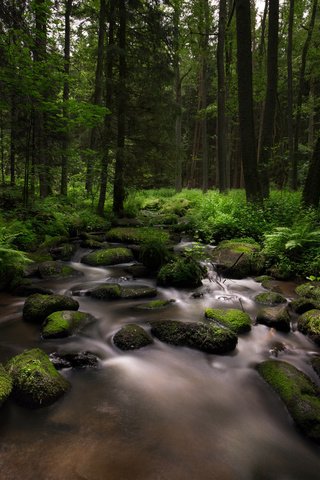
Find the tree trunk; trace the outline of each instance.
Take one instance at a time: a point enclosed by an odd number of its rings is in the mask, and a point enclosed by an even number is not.
[[[93,104],[98,105],[102,105],[103,79],[104,53],[105,34],[106,12],[106,0],[100,0],[99,21],[98,44],[98,50],[95,77],[95,85],[93,99]],[[92,194],[94,170],[93,159],[92,155],[89,155],[87,159],[86,188],[88,195]],[[97,147],[98,129],[96,126],[91,129],[89,147],[90,151],[94,151]]]
[[[287,100],[288,108],[287,112],[288,146],[288,163],[292,171],[292,186],[295,190],[297,183],[297,172],[295,171],[294,156],[294,138],[293,115],[293,69],[292,62],[293,40],[294,7],[294,0],[290,0],[289,11],[288,36],[287,57]]]
[[[70,41],[71,29],[70,20],[72,9],[72,0],[66,0],[65,5],[65,34],[64,57],[64,71],[65,77],[64,81],[63,98],[63,116],[65,120],[65,131],[63,135],[62,149],[61,180],[61,184],[60,188],[61,194],[67,196],[68,178],[68,163],[70,139],[68,122],[69,118],[68,108],[69,94],[70,57]]]
[[[173,40],[174,44],[173,51],[174,84],[175,104],[176,109],[175,124],[175,148],[176,164],[175,187],[177,192],[182,191],[182,103],[180,65],[180,43],[179,39],[180,31],[179,33],[180,15],[180,5],[174,5],[173,20]]]
[[[303,90],[305,79],[306,62],[315,22],[318,3],[318,0],[314,0],[313,3],[308,32],[303,48],[299,78],[299,86],[297,98],[296,109],[296,116],[294,136],[294,151],[292,169],[292,177],[291,184],[293,190],[297,190],[298,186],[298,174],[299,152],[299,139],[300,131],[301,115],[301,111],[303,96]]]
[[[252,64],[251,37],[251,25],[250,0],[236,0],[236,19],[237,41],[237,57],[238,91],[239,115],[240,126],[241,148],[242,161],[244,178],[247,201],[258,202],[262,200],[259,180],[258,175],[253,110]]]
[[[123,181],[125,160],[125,149],[126,117],[126,23],[127,17],[126,4],[126,0],[119,0],[119,38],[118,42],[119,48],[119,75],[118,98],[118,114],[117,137],[116,163],[115,168],[114,190],[113,195],[113,211],[117,216],[121,216],[123,213],[124,191],[124,185]]]
[[[227,150],[226,146],[227,140],[226,135],[227,131],[226,126],[226,86],[225,63],[225,40],[226,18],[226,0],[220,0],[219,7],[219,27],[218,34],[217,57],[218,87],[218,109],[217,132],[218,169],[218,183],[220,192],[225,192],[227,188],[227,174],[226,170],[227,164]]]
[[[319,136],[316,143],[311,161],[309,167],[307,176],[303,192],[302,199],[304,204],[318,209],[320,197],[320,136]]]
[[[14,187],[16,178],[15,180],[16,147],[17,138],[16,134],[17,122],[17,107],[15,93],[11,97],[11,113],[10,144],[10,185]]]
[[[201,120],[202,132],[202,189],[205,193],[208,189],[209,166],[208,151],[207,119],[205,111],[207,107],[208,85],[208,58],[209,36],[209,7],[208,0],[203,0],[203,10],[204,32],[202,32],[201,51],[202,60],[201,65],[201,101],[203,113],[202,122]]]
[[[269,16],[268,39],[267,64],[267,87],[262,122],[261,141],[259,155],[259,162],[262,193],[264,198],[268,198],[270,189],[269,178],[269,174],[270,160],[272,156],[273,138],[277,98],[278,63],[278,41],[279,19],[279,0],[269,0]]]

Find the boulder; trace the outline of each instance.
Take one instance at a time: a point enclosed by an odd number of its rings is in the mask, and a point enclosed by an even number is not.
[[[297,426],[307,437],[319,443],[320,441],[320,390],[305,374],[287,362],[275,360],[270,360],[261,363],[257,367],[258,372],[280,397],[286,406]]]
[[[17,401],[22,404],[29,407],[34,408],[46,406],[52,404],[68,390],[70,386],[69,382],[55,369],[46,353],[39,349],[34,349],[25,351],[9,360],[6,366],[6,369],[13,379],[13,394]]]
[[[11,377],[2,365],[0,363],[0,406],[2,405],[9,396],[12,390],[12,379]]]
[[[55,260],[70,261],[72,258],[77,248],[78,247],[74,244],[68,243],[64,243],[61,245],[50,248],[50,253],[54,261]]]
[[[103,249],[108,248],[108,244],[105,242],[101,242],[96,240],[92,238],[85,238],[80,244],[81,247],[84,248],[95,250],[96,249]]]
[[[296,292],[299,296],[319,301],[320,303],[320,283],[318,282],[308,282],[310,283],[305,283],[298,286],[295,290]]]
[[[304,334],[308,336],[313,342],[320,346],[320,310],[316,309],[308,311],[299,316],[298,320],[298,324],[297,326],[299,331]]]
[[[163,309],[176,302],[172,299],[169,300],[153,300],[147,303],[144,303],[137,306],[138,309],[145,310],[156,310]]]
[[[44,288],[34,284],[22,284],[17,287],[14,291],[14,295],[20,296],[27,297],[33,294],[38,293],[44,295],[52,295],[53,291],[49,289]]]
[[[218,273],[227,278],[241,279],[249,276],[259,274],[263,265],[263,258],[260,252],[261,249],[259,244],[255,242],[250,242],[246,239],[236,239],[232,240],[227,240],[220,242],[218,246],[213,250],[211,252],[211,260],[218,266],[216,266]]]
[[[57,311],[49,315],[45,320],[42,326],[42,336],[44,339],[61,338],[67,337],[78,332],[90,323],[92,323],[95,319],[93,316],[87,313],[76,311],[65,310],[63,311]]]
[[[46,261],[38,265],[38,269],[40,278],[45,279],[52,279],[50,278],[60,279],[78,276],[83,273],[74,269],[68,265],[66,265],[59,261]]]
[[[234,350],[237,344],[237,336],[231,330],[217,326],[213,323],[206,324],[202,323],[185,323],[177,321],[165,320],[151,322],[151,333],[157,338],[162,341],[173,345],[193,348],[207,353],[216,354],[223,354]]]
[[[227,309],[229,310],[207,308],[205,311],[205,317],[222,325],[228,328],[237,334],[243,333],[247,332],[251,330],[251,321],[250,316],[246,313],[238,309]]]
[[[36,293],[28,297],[25,302],[23,309],[23,320],[30,322],[40,324],[52,313],[57,311],[66,310],[78,310],[79,306],[78,302],[70,297],[62,295],[44,295]]]
[[[153,297],[157,295],[157,290],[151,287],[142,285],[128,286],[123,286],[118,284],[112,283],[105,283],[107,284],[102,284],[92,290],[87,291],[87,295],[90,295],[95,298],[102,300],[127,299],[146,298]]]
[[[114,344],[121,350],[132,350],[139,349],[143,347],[147,346],[153,343],[153,341],[149,334],[141,327],[135,324],[128,324],[123,327],[114,335],[113,340]]]
[[[106,235],[107,240],[113,242],[117,242],[131,244],[143,244],[146,240],[157,239],[161,239],[165,241],[169,240],[169,235],[167,232],[151,227],[116,227],[108,231]]]
[[[97,250],[86,255],[81,259],[82,263],[93,266],[107,266],[130,262],[134,259],[132,251],[130,249],[122,247],[112,248]]]
[[[157,291],[156,288],[151,287],[143,285],[137,285],[135,286],[121,286],[121,298],[126,299],[128,299],[151,298],[157,295]]]
[[[287,301],[281,294],[274,292],[264,292],[259,294],[254,297],[255,302],[256,302],[262,305],[271,306],[275,306],[277,305],[286,303]]]
[[[320,309],[320,301],[305,297],[299,297],[290,302],[290,306],[294,311],[295,312],[299,314],[302,314],[310,310],[316,309]]]
[[[90,352],[84,351],[86,352],[68,353],[60,353],[54,352],[49,355],[50,360],[56,369],[58,370],[66,368],[88,368],[86,367],[96,368],[98,365],[98,357],[94,354]]]
[[[316,355],[311,358],[311,363],[312,367],[316,373],[319,378],[320,378],[320,355]]]
[[[142,264],[134,264],[124,268],[125,272],[132,276],[134,278],[139,278],[143,277],[146,278],[154,276],[154,272]]]
[[[279,331],[286,332],[290,332],[290,316],[287,307],[283,306],[279,306],[277,307],[268,307],[260,309],[257,315],[257,320],[256,318],[257,323],[262,324],[275,329]]]
[[[180,256],[165,265],[160,270],[157,277],[157,283],[162,286],[170,286],[178,288],[195,288],[202,285],[202,279],[206,277],[207,271],[199,262],[188,257]]]

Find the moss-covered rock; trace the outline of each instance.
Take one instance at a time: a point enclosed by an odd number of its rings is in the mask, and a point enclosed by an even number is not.
[[[233,278],[240,279],[252,275],[256,275],[260,273],[262,269],[264,261],[259,243],[253,242],[249,242],[245,239],[234,239],[232,240],[227,240],[220,243],[211,253],[211,258],[217,265],[218,272],[228,278]]]
[[[319,301],[320,303],[320,286],[319,282],[311,282],[303,284],[302,284],[297,287],[296,288],[296,292],[299,296]]]
[[[38,269],[40,278],[45,279],[49,279],[54,278],[59,279],[72,277],[81,275],[81,272],[78,271],[69,266],[62,263],[58,261],[48,261],[42,263],[38,265]]]
[[[280,294],[275,292],[264,292],[255,296],[254,299],[256,302],[262,305],[271,306],[275,306],[277,305],[286,303],[287,300]]]
[[[176,301],[172,299],[168,300],[153,300],[149,302],[142,304],[138,305],[137,307],[138,309],[147,310],[158,310],[163,309],[171,305]]]
[[[132,251],[130,249],[122,247],[117,248],[111,248],[98,250],[90,253],[84,256],[81,261],[82,263],[93,266],[106,266],[118,264],[123,263],[131,262],[134,258]]]
[[[97,368],[99,363],[98,358],[95,354],[85,351],[81,352],[71,353],[73,352],[65,353],[60,353],[54,352],[50,354],[49,358],[52,363],[57,370],[68,368]]]
[[[157,295],[157,291],[156,288],[151,287],[143,285],[137,285],[135,286],[121,286],[121,298],[126,299],[152,298],[153,297]]]
[[[128,286],[124,286],[114,283],[105,283],[107,284],[102,284],[92,290],[90,290],[86,293],[89,295],[100,300],[130,299],[141,298],[148,298],[153,297],[157,295],[157,290],[151,287],[143,285]]]
[[[320,379],[320,355],[316,355],[312,357],[310,362],[314,370]]]
[[[80,245],[82,248],[93,249],[91,250],[99,249],[103,249],[108,248],[108,244],[105,242],[101,242],[96,240],[92,238],[87,238],[83,240]]]
[[[108,231],[106,235],[107,240],[113,242],[117,242],[131,244],[142,244],[147,240],[156,239],[160,239],[164,241],[169,241],[169,235],[167,232],[160,230],[156,228],[148,227],[116,227]]]
[[[142,264],[134,264],[128,266],[124,268],[125,272],[132,276],[134,278],[147,278],[152,277],[156,275],[156,273]]]
[[[92,315],[83,312],[66,310],[64,311],[58,311],[51,314],[46,318],[42,326],[42,337],[46,339],[53,338],[62,338],[67,337],[78,332],[90,323],[92,323],[95,319]]]
[[[234,332],[228,329],[220,327],[212,323],[207,324],[201,323],[185,323],[177,321],[172,321],[167,320],[163,321],[157,321],[151,322],[151,332],[155,337],[164,342],[177,346],[181,346],[193,348],[207,353],[216,354],[223,354],[234,350],[237,344],[237,337]]]
[[[277,306],[275,307],[269,307],[263,308],[258,312],[256,322],[283,332],[290,332],[290,316],[287,308],[283,306]]]
[[[320,301],[315,300],[311,298],[303,297],[299,297],[290,302],[290,306],[296,313],[301,314],[313,309],[320,309]]]
[[[46,353],[39,349],[32,349],[14,357],[6,364],[6,369],[13,379],[13,394],[19,403],[32,408],[47,406],[53,403],[68,390],[70,383],[55,369]]]
[[[23,309],[23,320],[30,322],[40,324],[52,313],[57,311],[66,310],[78,310],[79,306],[78,302],[70,297],[62,295],[51,295],[33,294],[26,299]]]
[[[72,258],[77,248],[78,247],[74,244],[70,243],[64,243],[61,245],[50,248],[50,253],[54,261],[55,260],[70,261]]]
[[[275,391],[281,398],[299,429],[311,439],[320,442],[320,392],[318,387],[303,373],[287,362],[273,360],[262,362],[258,365],[257,370],[264,379]]]
[[[171,286],[179,288],[195,288],[202,285],[202,279],[206,277],[207,272],[205,268],[201,266],[198,262],[187,257],[178,257],[162,267],[159,272],[157,278],[157,284],[164,286]]]
[[[306,335],[314,342],[318,345],[320,345],[320,310],[316,309],[308,311],[301,315],[298,319],[298,330],[302,333]]]
[[[243,333],[247,332],[251,330],[251,321],[250,316],[246,313],[238,309],[227,309],[229,310],[207,308],[205,311],[205,317],[216,322],[221,324],[228,328],[237,334]]]
[[[147,346],[153,343],[153,341],[149,334],[141,327],[135,324],[128,324],[123,327],[114,335],[113,340],[114,344],[121,350],[132,350],[139,349],[143,347]]]
[[[0,363],[0,406],[2,405],[9,396],[12,390],[12,379],[11,377],[2,365]]]

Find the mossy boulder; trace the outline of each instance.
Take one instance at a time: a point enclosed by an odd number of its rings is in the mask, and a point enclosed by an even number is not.
[[[38,264],[38,269],[40,278],[45,279],[49,279],[53,278],[60,279],[72,277],[81,275],[81,272],[78,271],[69,266],[62,263],[58,261],[49,261]]]
[[[92,315],[83,312],[75,311],[63,310],[65,311],[58,311],[51,314],[46,318],[42,326],[42,337],[46,339],[55,338],[62,338],[67,337],[78,332],[82,329],[87,325],[93,322],[95,319]]]
[[[218,246],[211,252],[212,261],[217,264],[217,269],[219,273],[228,278],[240,279],[249,276],[259,274],[262,270],[264,261],[261,252],[260,245],[254,241],[250,242],[246,239],[235,239],[231,240],[227,240],[220,242]]]
[[[61,245],[50,248],[50,253],[54,261],[55,260],[70,261],[72,258],[77,248],[78,247],[74,244],[70,243],[64,243]]]
[[[169,241],[169,235],[167,232],[151,227],[116,227],[108,231],[106,235],[107,240],[111,242],[117,242],[131,244],[141,244],[148,240],[156,239],[158,240]]]
[[[312,357],[310,362],[312,366],[312,367],[316,373],[319,378],[320,378],[320,355],[316,355]]]
[[[155,272],[145,266],[146,265],[141,264],[134,264],[128,266],[124,268],[125,272],[132,276],[134,278],[146,278],[150,277],[155,276]]]
[[[287,301],[281,294],[274,292],[264,292],[255,296],[254,299],[258,304],[269,306],[275,306],[277,305],[286,303]]]
[[[320,286],[319,282],[308,282],[310,283],[305,283],[298,286],[295,290],[296,292],[299,296],[315,300],[320,302]]]
[[[97,250],[86,255],[82,258],[81,262],[88,265],[95,266],[105,266],[114,265],[122,263],[126,263],[131,262],[134,258],[132,251],[130,249],[122,247],[112,248]]]
[[[121,286],[121,298],[126,299],[152,298],[153,297],[157,295],[157,291],[156,288],[151,287],[143,285],[137,285],[135,286]]]
[[[176,301],[172,299],[169,300],[153,300],[149,302],[142,304],[138,305],[137,308],[143,310],[160,310],[165,308],[171,305]]]
[[[113,340],[114,344],[121,350],[132,350],[139,349],[143,347],[147,346],[153,343],[153,341],[149,334],[141,327],[135,324],[128,324],[123,327],[114,335]]]
[[[86,293],[89,295],[100,300],[130,299],[143,298],[148,298],[153,297],[157,295],[157,291],[155,288],[143,285],[128,286],[124,286],[114,283],[105,283],[107,284],[102,284],[92,290],[90,290]]]
[[[251,321],[250,316],[246,313],[238,309],[227,309],[229,310],[207,308],[205,311],[205,317],[218,323],[228,328],[237,334],[243,333],[247,332],[251,330]]]
[[[9,374],[1,364],[0,365],[0,406],[2,405],[9,396],[12,390],[13,385],[11,376]]]
[[[302,333],[306,335],[315,343],[320,346],[320,310],[316,309],[308,311],[301,315],[298,319],[298,330]]]
[[[155,337],[164,342],[177,346],[181,346],[188,347],[212,354],[223,354],[234,350],[237,344],[237,335],[229,329],[223,328],[211,323],[207,324],[201,323],[185,323],[177,321],[166,320],[164,321],[155,321],[151,322],[151,332]]]
[[[36,293],[28,297],[25,302],[23,309],[23,320],[30,322],[40,324],[52,313],[57,311],[66,310],[78,310],[79,306],[78,302],[70,297],[62,295],[44,295]]]
[[[299,314],[302,314],[310,310],[316,309],[320,309],[320,301],[305,297],[299,297],[290,302],[290,306],[293,310],[295,312]]]
[[[279,331],[286,332],[290,332],[290,316],[287,308],[283,306],[277,306],[275,307],[268,307],[260,309],[257,315],[257,320],[256,318],[257,323],[262,324],[275,329]]]
[[[39,349],[34,349],[25,351],[9,360],[6,366],[6,369],[13,379],[13,394],[17,401],[22,404],[29,407],[34,408],[46,406],[52,404],[68,390],[70,386],[69,382],[55,369],[46,353]]]
[[[178,257],[162,267],[159,272],[157,278],[157,283],[162,286],[170,286],[180,288],[195,288],[202,285],[202,279],[206,277],[207,272],[206,269],[202,266],[197,261],[187,257]]]
[[[275,391],[280,397],[285,404],[289,412],[299,429],[309,438],[319,443],[320,441],[320,390],[306,375],[287,362],[274,360],[269,360],[258,365],[257,369],[262,377]]]
[[[105,242],[98,241],[95,239],[91,238],[87,238],[81,241],[80,245],[83,249],[84,248],[95,250],[96,249],[104,249],[108,247],[108,244]]]

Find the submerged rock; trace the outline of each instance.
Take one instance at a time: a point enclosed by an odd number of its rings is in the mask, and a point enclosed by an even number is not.
[[[287,301],[281,294],[273,292],[266,292],[258,294],[254,298],[255,302],[256,302],[263,305],[270,306],[275,306],[281,304],[288,302]]]
[[[157,338],[162,341],[173,345],[193,348],[207,353],[218,354],[223,354],[234,350],[237,344],[237,337],[234,332],[228,329],[220,327],[212,323],[207,324],[201,323],[185,323],[177,321],[166,320],[151,322],[151,333]]]
[[[114,344],[121,350],[132,350],[139,349],[143,347],[147,346],[153,343],[153,341],[149,334],[141,327],[135,324],[128,324],[123,327],[114,335],[113,340]]]
[[[212,261],[217,264],[217,271],[227,278],[241,279],[251,275],[255,275],[259,273],[263,266],[263,258],[260,252],[261,248],[259,244],[253,241],[249,242],[245,239],[235,239],[231,240],[227,240],[220,242],[218,246],[211,252]]]
[[[82,272],[74,269],[68,265],[66,265],[58,261],[48,261],[42,263],[38,265],[38,269],[40,278],[45,279],[49,279],[53,278],[58,279],[73,277],[77,276],[82,275]]]
[[[320,345],[320,310],[316,309],[308,311],[301,315],[298,319],[298,330],[302,333],[306,335],[314,342],[318,345]]]
[[[299,429],[307,436],[316,442],[320,442],[320,390],[305,374],[287,362],[275,360],[271,360],[260,363],[257,367],[257,370],[263,378],[275,391],[280,397],[285,404],[289,412]]]
[[[147,310],[156,310],[163,309],[176,302],[175,301],[174,299],[169,299],[171,300],[153,300],[147,303],[141,304],[137,306],[138,309]]]
[[[78,310],[79,306],[78,302],[70,297],[62,295],[51,295],[33,294],[26,299],[23,309],[23,319],[29,322],[41,324],[50,314],[57,311],[66,310]]]
[[[43,351],[39,349],[26,350],[21,354],[14,357],[6,364],[6,369],[13,379],[13,394],[17,401],[22,404],[29,407],[34,408],[46,406],[53,403],[69,389],[70,385],[68,381],[62,376],[57,371],[52,364],[47,354]]]
[[[75,311],[63,310],[65,311],[58,311],[51,314],[46,318],[42,326],[42,336],[44,339],[55,338],[62,338],[67,337],[78,332],[90,323],[92,323],[95,319],[92,315],[83,312]]]
[[[246,313],[238,309],[227,309],[229,310],[207,308],[205,311],[205,318],[218,322],[231,330],[237,334],[247,332],[251,330],[251,321],[250,316]]]
[[[290,331],[290,316],[287,307],[280,306],[276,307],[270,307],[262,309],[258,312],[256,322],[275,329],[279,331],[288,332]]]
[[[37,293],[44,295],[52,295],[54,291],[32,284],[22,284],[24,285],[19,285],[14,291],[14,295],[26,297],[31,295]]]
[[[12,390],[12,379],[11,377],[2,365],[0,363],[0,406],[2,405],[9,396]]]
[[[94,354],[90,352],[84,351],[85,352],[69,353],[59,353],[55,352],[49,355],[50,360],[56,369],[58,370],[66,368],[88,368],[86,367],[96,368],[98,365],[98,357]]]
[[[128,299],[143,298],[147,298],[152,297],[157,295],[157,290],[152,287],[142,285],[130,286],[124,286],[114,283],[108,283],[102,284],[100,286],[88,291],[87,294],[95,298],[102,300]]]
[[[82,258],[81,262],[88,265],[95,266],[105,266],[114,265],[122,263],[127,263],[133,260],[134,258],[132,251],[130,249],[122,247],[112,248],[97,250],[86,255]]]

